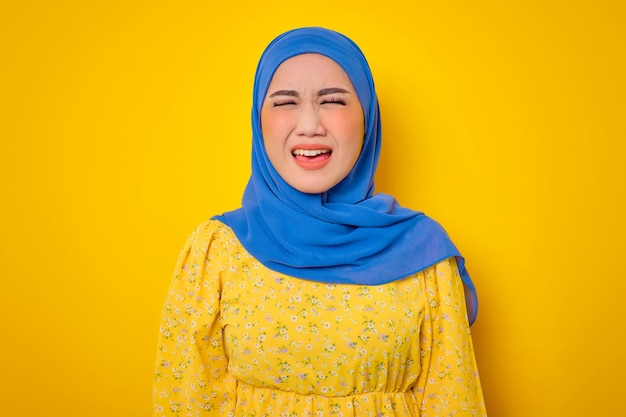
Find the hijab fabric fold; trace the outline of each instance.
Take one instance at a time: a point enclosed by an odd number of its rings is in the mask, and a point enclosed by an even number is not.
[[[252,119],[252,174],[244,192],[241,208],[215,217],[230,227],[246,250],[268,268],[294,277],[326,283],[376,285],[398,280],[427,268],[449,257],[455,256],[466,290],[469,320],[473,323],[477,312],[477,300],[474,286],[465,268],[464,259],[441,226],[426,215],[400,206],[392,196],[374,192],[374,177],[381,148],[381,126],[378,102],[369,65],[359,47],[344,35],[327,29],[313,27],[292,30],[279,36],[269,44],[260,59],[254,81]],[[260,121],[261,109],[274,73],[280,64],[291,57],[307,53],[321,54],[337,62],[349,77],[362,105],[365,123],[365,136],[360,156],[348,176],[333,188],[322,194],[307,194],[294,189],[284,181],[273,167],[265,151]]]

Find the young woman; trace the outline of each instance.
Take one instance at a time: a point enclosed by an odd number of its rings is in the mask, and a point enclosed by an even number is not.
[[[403,208],[391,196],[374,193],[374,177],[381,145],[379,107],[370,70],[363,54],[353,42],[341,34],[323,28],[302,28],[282,34],[267,47],[259,62],[254,85],[252,174],[244,194],[241,208],[205,222],[189,237],[178,261],[162,315],[154,392],[154,416],[486,416],[473,350],[469,326],[476,316],[476,295],[462,257],[441,227],[422,213]]]

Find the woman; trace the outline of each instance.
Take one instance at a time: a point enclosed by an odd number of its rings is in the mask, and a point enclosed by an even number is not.
[[[216,217],[198,227],[188,240],[179,259],[163,313],[154,390],[154,415],[275,416],[401,416],[486,415],[468,328],[476,313],[476,295],[462,258],[439,224],[422,214],[399,206],[391,196],[374,193],[374,175],[380,150],[381,134],[378,103],[370,70],[361,50],[345,36],[323,28],[304,28],[285,33],[271,42],[260,59],[254,84],[252,175],[243,197],[242,208]]]

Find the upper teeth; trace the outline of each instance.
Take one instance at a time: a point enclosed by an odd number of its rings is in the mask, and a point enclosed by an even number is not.
[[[331,151],[327,149],[310,150],[308,149],[297,149],[293,151],[294,156],[295,155],[310,156],[316,156],[321,154],[328,153]]]

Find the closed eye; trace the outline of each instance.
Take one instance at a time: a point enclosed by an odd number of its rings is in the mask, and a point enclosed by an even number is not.
[[[295,101],[291,100],[287,100],[283,101],[277,101],[273,102],[273,107],[277,107],[291,105],[295,105],[296,103]]]
[[[279,90],[271,93],[268,97],[270,99],[274,99],[273,104],[272,102],[272,107],[277,107],[291,105],[295,105],[296,103],[295,98],[299,98],[299,93],[294,90]]]
[[[327,97],[329,98],[324,98],[321,102],[321,104],[333,104],[346,105],[346,104],[345,100],[335,97]]]

